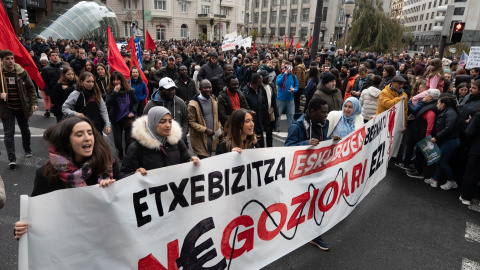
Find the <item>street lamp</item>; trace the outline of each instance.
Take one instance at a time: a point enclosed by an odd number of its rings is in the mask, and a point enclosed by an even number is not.
[[[5,0],[6,5],[8,9],[11,9],[13,6],[13,1],[11,0]]]
[[[253,22],[251,21],[248,22],[249,28],[250,32],[251,30],[251,29],[253,26]],[[247,38],[249,35],[249,33],[247,29]]]
[[[310,36],[312,36],[312,31],[314,27],[315,21],[310,21]]]
[[[347,47],[348,26],[348,20],[349,18],[353,13],[355,6],[355,1],[353,0],[346,0],[344,6],[344,11],[346,18],[345,32],[344,47],[344,51],[346,51]]]

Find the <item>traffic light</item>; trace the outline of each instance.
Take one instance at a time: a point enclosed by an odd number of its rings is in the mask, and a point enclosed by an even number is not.
[[[26,9],[21,9],[21,18],[24,24],[26,25],[30,24],[29,23],[28,13]]]
[[[453,25],[453,27],[451,35],[451,41],[452,43],[456,43],[461,42],[465,26],[465,22],[455,22]]]

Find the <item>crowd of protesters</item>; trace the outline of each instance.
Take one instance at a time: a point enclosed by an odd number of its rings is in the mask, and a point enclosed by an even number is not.
[[[159,41],[155,50],[143,50],[142,55],[143,72],[148,79],[148,83],[142,82],[137,67],[132,67],[129,82],[121,72],[112,72],[107,60],[108,48],[106,43],[96,44],[85,39],[70,42],[37,39],[32,43],[25,42],[25,46],[36,63],[46,85],[42,92],[46,117],[53,113],[59,122],[45,132],[44,137],[50,144],[50,161],[37,172],[33,196],[70,186],[75,187],[98,184],[105,187],[113,180],[139,172],[145,176],[148,170],[192,161],[195,166],[202,159],[229,152],[241,153],[244,149],[272,147],[274,130],[279,131],[279,120],[284,113],[289,127],[285,145],[316,145],[325,140],[339,140],[362,127],[365,122],[400,102],[404,102],[405,126],[403,144],[396,166],[405,170],[407,176],[420,179],[435,188],[440,183],[443,190],[462,188],[460,200],[463,204],[470,205],[477,187],[480,156],[480,67],[468,71],[458,65],[460,59],[441,59],[424,55],[392,52],[388,54],[367,53],[331,48],[321,49],[313,59],[309,48],[298,49],[273,46],[258,46],[256,50],[240,47],[224,52],[219,44],[196,41]],[[1,96],[0,109],[5,131],[5,143],[9,157],[14,162],[15,151],[12,139],[6,135],[14,129],[8,127],[16,116],[22,131],[25,154],[31,156],[27,119],[38,106],[30,78],[23,77],[28,84],[8,85],[8,104]],[[429,136],[432,143],[437,143],[442,153],[432,178],[425,178],[426,161],[415,143]],[[8,54],[3,51],[4,73],[8,82],[8,76],[24,76],[21,67],[6,64]],[[107,150],[100,132],[112,132],[118,160]],[[329,250],[328,244],[320,236],[310,242],[324,250]],[[16,224],[16,238],[26,231],[27,223]],[[126,63],[130,65],[129,53],[122,47],[121,54]],[[28,93],[30,103],[18,102],[18,95],[24,99]]]

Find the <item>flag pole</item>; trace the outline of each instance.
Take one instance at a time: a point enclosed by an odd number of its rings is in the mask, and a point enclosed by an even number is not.
[[[2,83],[2,93],[6,94],[5,89],[5,83],[3,71],[3,62],[0,62],[0,79]],[[7,96],[5,96],[4,101],[7,101]]]

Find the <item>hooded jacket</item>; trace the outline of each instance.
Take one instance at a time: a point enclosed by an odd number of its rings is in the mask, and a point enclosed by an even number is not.
[[[361,92],[361,95],[359,101],[362,107],[362,115],[365,119],[369,119],[370,116],[374,116],[376,113],[377,108],[378,104],[378,99],[381,92],[381,90],[374,86],[370,86],[369,88],[365,89]]]
[[[293,122],[291,126],[289,128],[287,137],[285,142],[285,146],[293,146],[308,145],[308,142],[310,138],[310,135],[306,132],[308,132],[308,128],[306,128],[304,123],[305,115],[302,115],[298,120]],[[323,135],[324,140],[326,140],[328,136],[327,135],[329,124],[329,120],[326,120],[324,131],[322,135]]]
[[[147,171],[188,162],[191,158],[188,152],[188,150],[182,138],[182,131],[179,125],[176,121],[172,121],[172,125],[170,134],[166,139],[163,147],[164,151],[161,149],[161,145],[159,141],[151,136],[146,125],[149,116],[145,115],[136,120],[132,126],[132,138],[135,139],[133,143],[129,145],[120,170],[121,179],[133,174],[139,168],[145,168]]]
[[[225,91],[228,91],[226,87],[220,93],[218,97],[218,109],[219,119],[222,125],[223,126],[224,126],[229,117],[232,113],[233,112],[233,108],[229,97],[227,92]],[[240,103],[240,108],[244,108],[245,109],[250,110],[250,108],[246,99],[245,96],[242,91],[238,90],[237,93],[239,97]]]
[[[355,80],[358,76],[358,74],[355,75],[350,77],[349,76],[347,83],[344,99],[345,100],[350,97],[352,97],[351,93]]]
[[[415,70],[415,76],[423,76],[425,72],[425,64],[423,62],[419,62],[421,63],[415,64],[414,72]]]
[[[342,94],[340,90],[336,88],[333,90],[328,89],[324,86],[322,84],[318,84],[317,89],[314,94],[312,98],[318,98],[318,97],[322,98],[327,101],[328,107],[328,112],[332,111],[341,110],[343,105],[343,99]]]
[[[281,73],[281,74],[277,76],[276,82],[277,88],[277,100],[286,101],[293,101],[294,99],[293,93],[289,92],[290,87],[294,87],[294,92],[297,92],[299,88],[299,84],[298,79],[294,74],[290,73],[286,75],[284,74],[286,73]],[[286,79],[285,78],[287,75]]]
[[[377,115],[391,108],[392,107],[401,100],[401,96],[404,96],[404,107],[405,127],[407,123],[408,111],[408,103],[407,105],[408,98],[407,94],[403,92],[400,94],[397,92],[391,89],[391,84],[389,84],[382,90],[379,96],[377,109],[376,112]]]
[[[14,64],[14,70],[16,74],[16,82],[20,99],[20,101],[25,118],[29,118],[33,113],[32,106],[38,106],[38,100],[36,90],[34,85],[30,77],[26,71],[18,64]],[[0,118],[4,119],[8,118],[8,97],[6,101],[0,98]],[[5,86],[7,85],[5,76],[1,82]],[[8,87],[4,87],[7,94],[8,94]]]
[[[182,133],[185,138],[188,131],[188,113],[187,108],[185,102],[180,98],[174,95],[173,101],[167,102],[162,99],[158,90],[152,94],[151,99],[147,104],[144,109],[144,115],[147,115],[150,109],[155,106],[161,106],[165,107],[169,110],[171,114],[173,119],[179,123],[180,123],[182,129]],[[168,104],[168,107],[164,106]]]
[[[202,107],[199,101],[199,95],[197,95],[188,103],[188,111],[190,131],[190,139],[192,148],[194,153],[198,155],[205,156],[210,156],[207,145],[207,135],[204,131],[207,129]],[[215,132],[221,127],[218,116],[218,109],[217,102],[213,96],[211,96],[212,107],[214,123],[214,127],[213,131]],[[212,139],[212,151],[215,151],[219,139]]]

